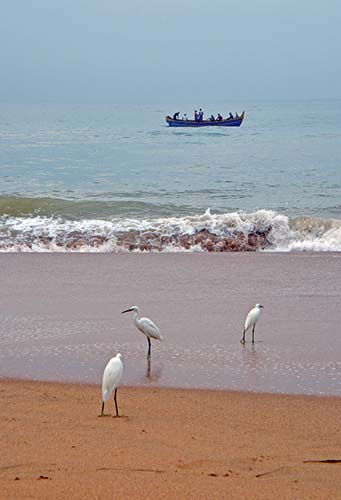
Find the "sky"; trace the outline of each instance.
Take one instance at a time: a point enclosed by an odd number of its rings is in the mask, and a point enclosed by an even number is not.
[[[341,2],[337,0],[143,0],[1,0],[0,35],[0,59],[1,63],[0,100],[7,102],[45,102],[130,103],[209,102],[227,100],[302,99],[341,98]]]

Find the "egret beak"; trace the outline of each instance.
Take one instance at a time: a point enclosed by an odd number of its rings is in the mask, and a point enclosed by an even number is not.
[[[132,309],[130,308],[128,309],[127,309],[121,312],[122,313],[124,313],[132,311]]]

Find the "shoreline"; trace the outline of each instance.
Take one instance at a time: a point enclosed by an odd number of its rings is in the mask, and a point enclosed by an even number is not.
[[[0,380],[0,392],[1,396],[0,419],[2,423],[0,467],[0,487],[6,500],[29,497],[39,500],[47,498],[62,499],[71,496],[76,499],[90,499],[107,497],[141,499],[214,498],[249,498],[266,500],[296,498],[310,498],[316,500],[337,498],[341,476],[340,430],[337,423],[341,405],[340,397],[257,394],[213,390],[131,387],[119,387],[118,396],[119,410],[127,417],[122,419],[98,418],[101,401],[101,386],[51,382]],[[110,398],[107,410],[113,411],[114,403]]]
[[[172,386],[140,385],[124,384],[121,380],[120,389],[134,390],[167,391],[167,390],[171,391],[188,392],[192,391],[197,392],[206,392],[236,394],[243,396],[267,396],[301,398],[321,398],[341,400],[341,395],[325,394],[316,394],[294,393],[280,392],[254,391],[240,390],[236,389],[218,388],[190,387]],[[101,379],[97,382],[81,382],[57,380],[34,379],[26,378],[0,376],[0,383],[20,383],[53,385],[68,386],[74,386],[92,388],[97,388],[100,392],[101,384]]]

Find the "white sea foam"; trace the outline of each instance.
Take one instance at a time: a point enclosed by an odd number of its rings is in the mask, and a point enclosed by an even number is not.
[[[341,251],[341,221],[336,219],[320,219],[316,218],[302,217],[293,220],[286,235],[279,232],[274,232],[273,249],[279,251]]]
[[[244,246],[235,250],[259,249],[273,251],[341,251],[341,221],[334,219],[322,219],[303,217],[291,220],[285,215],[269,210],[259,210],[251,213],[235,212],[220,214],[212,214],[209,209],[204,214],[192,216],[143,219],[113,218],[112,220],[86,219],[78,221],[52,217],[35,216],[29,217],[13,217],[1,216],[0,221],[0,251],[5,252],[120,252],[157,251],[170,252],[185,251],[189,252],[206,251],[208,247],[192,237],[205,232],[214,242],[213,251],[225,251],[221,244],[231,240],[243,241]],[[261,237],[253,248],[244,244],[252,234]]]

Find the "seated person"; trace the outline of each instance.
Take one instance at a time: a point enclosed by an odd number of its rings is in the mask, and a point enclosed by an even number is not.
[[[183,121],[187,121],[188,120],[187,115],[186,113],[185,113],[182,118]]]
[[[229,118],[232,119],[234,119],[233,115],[230,111],[229,116]]]
[[[173,115],[173,120],[178,120],[179,118],[179,114],[181,113],[178,112]]]
[[[212,115],[211,114],[210,121],[215,121],[215,117]]]
[[[220,114],[219,112],[216,119],[216,121],[222,121],[223,119],[223,118]]]
[[[239,117],[237,111],[236,114],[235,118],[238,119]]]

